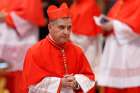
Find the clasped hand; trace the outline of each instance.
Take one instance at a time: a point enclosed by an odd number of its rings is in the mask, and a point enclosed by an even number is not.
[[[74,74],[68,74],[70,75],[65,75],[62,79],[62,87],[64,88],[68,88],[77,89],[78,85],[77,81],[76,81],[74,76],[72,75]]]
[[[101,20],[100,21],[101,21],[101,25],[99,26],[103,29],[101,30],[108,31],[109,31],[113,29],[113,26],[112,19],[107,17],[108,16],[102,16]],[[106,22],[102,21],[103,20],[108,20]]]

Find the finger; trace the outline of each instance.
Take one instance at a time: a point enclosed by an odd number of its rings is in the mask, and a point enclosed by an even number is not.
[[[71,76],[67,77],[67,80],[70,81],[74,81],[75,79],[75,77],[74,76]]]
[[[74,82],[66,82],[65,85],[65,87],[69,87],[72,88],[74,87]]]

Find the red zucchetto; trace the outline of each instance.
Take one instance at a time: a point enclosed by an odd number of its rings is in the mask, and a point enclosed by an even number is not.
[[[69,9],[66,3],[63,3],[59,8],[54,5],[52,5],[48,8],[47,12],[48,14],[49,20],[54,20],[65,17],[70,17],[70,14]]]

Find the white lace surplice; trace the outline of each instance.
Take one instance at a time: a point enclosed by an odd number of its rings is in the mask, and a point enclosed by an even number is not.
[[[60,86],[61,78],[55,77],[47,77],[45,78],[41,81],[35,85],[31,85],[29,88],[29,92],[27,93],[58,93],[60,87],[61,90],[60,91],[60,93],[75,93],[72,88],[63,88],[61,89]],[[87,93],[90,89],[94,87],[95,83],[95,81],[91,80],[87,77],[81,74],[76,74],[75,77],[76,80],[80,86],[83,91],[83,93]]]
[[[113,22],[115,34],[108,37],[106,43],[102,58],[101,62],[99,68],[100,66],[99,72],[97,78],[99,86],[100,85],[104,86],[108,86],[118,88],[122,88],[135,87],[140,86],[140,36],[139,36],[128,26],[127,25],[116,20]]]

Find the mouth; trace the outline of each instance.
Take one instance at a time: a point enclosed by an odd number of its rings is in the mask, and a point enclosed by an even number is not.
[[[64,38],[69,39],[71,37],[69,35],[65,35],[61,37]]]

